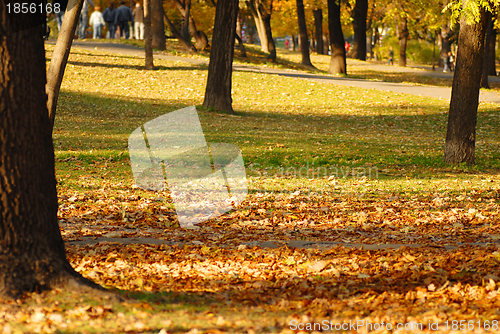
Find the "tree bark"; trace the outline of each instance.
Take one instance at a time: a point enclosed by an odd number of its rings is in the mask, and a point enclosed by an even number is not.
[[[195,21],[188,11],[187,8],[187,2],[184,4],[178,0],[174,0],[174,4],[184,19],[184,23],[189,24],[189,32],[196,42],[196,47],[200,49],[205,49],[209,47],[208,39],[205,33],[201,31],[197,30]],[[187,40],[190,39],[188,35]],[[189,0],[189,5],[191,2]]]
[[[482,70],[486,24],[486,14],[482,7],[479,12],[479,23],[468,25],[464,16],[461,20],[458,45],[457,58],[454,77],[452,85],[452,90],[446,139],[444,151],[444,162],[450,164],[456,164],[464,162],[472,166],[475,162],[475,134],[479,96],[480,82]]]
[[[210,59],[207,82],[203,106],[206,108],[212,108],[216,110],[222,110],[233,113],[231,93],[232,69],[232,64],[234,52],[234,47],[236,31],[236,24],[239,0],[218,0],[217,4],[212,46],[210,54]]]
[[[305,13],[303,0],[296,0],[297,8],[297,12],[299,31],[300,41],[301,45],[302,65],[313,66],[310,59],[309,50],[309,41],[308,37],[305,17]]]
[[[268,53],[269,51],[269,46],[267,38],[266,30],[264,25],[264,21],[261,14],[260,10],[258,8],[259,4],[260,3],[255,0],[249,0],[251,1],[246,1],[247,6],[249,9],[254,19],[261,45],[262,51]]]
[[[69,55],[83,4],[83,0],[69,0],[63,22],[61,28],[55,47],[50,64],[47,77],[46,91],[48,95],[47,106],[50,120],[53,128],[56,112],[59,93]]]
[[[151,0],[150,6],[151,12],[151,22],[152,40],[152,44],[153,48],[160,50],[166,50],[166,44],[164,24],[163,17],[164,19],[164,13],[162,0]]]
[[[495,23],[493,20],[492,27],[490,37],[488,40],[489,48],[489,52],[488,75],[493,76],[497,76],[496,67],[496,52],[495,54],[496,46],[496,42],[497,32],[495,28],[494,27]]]
[[[407,19],[406,16],[401,19],[401,25],[399,34],[398,38],[399,38],[400,51],[399,58],[399,66],[406,67],[407,62],[406,59],[406,51],[409,34],[407,23]]]
[[[183,46],[187,51],[193,52],[197,52],[197,49],[193,46],[189,40],[185,40],[182,36],[181,34],[173,24],[167,16],[165,12],[164,14],[164,18],[172,34]]]
[[[184,12],[183,17],[184,15],[184,20],[181,27],[181,33],[184,38],[184,39],[189,40],[191,38],[189,30],[190,13],[191,5],[191,0],[185,0],[184,8]]]
[[[153,54],[152,40],[151,27],[151,3],[150,5],[151,0],[145,0],[143,5],[144,9],[144,24],[145,46],[145,65],[146,69],[150,70],[154,69]]]
[[[274,40],[272,33],[271,25],[272,5],[273,0],[271,0],[271,3],[269,11],[267,11],[262,3],[259,4],[259,11],[263,20],[264,26],[267,42],[269,55],[267,59],[275,63],[277,59],[276,48]]]
[[[368,6],[368,0],[357,0],[353,12],[353,25],[354,35],[353,58],[361,60],[366,60],[366,25]]]
[[[64,244],[58,225],[57,213],[58,209],[51,125],[47,107],[47,96],[45,91],[46,69],[43,38],[40,32],[40,25],[16,32],[10,27],[5,2],[0,0],[0,176],[0,256],[0,298],[17,298],[27,292],[40,291],[66,286],[70,283],[89,285],[93,284],[74,271],[66,258]],[[38,15],[19,15],[13,20],[18,20],[21,25],[28,25],[39,19]]]
[[[493,25],[492,14],[488,11],[486,11],[486,27],[485,40],[482,71],[480,86],[480,88],[484,88],[489,89],[488,75],[490,70],[489,66],[491,62],[490,59],[491,54],[490,49],[490,41],[492,34],[493,29]]]
[[[324,54],[323,35],[323,13],[321,8],[319,8],[314,10],[313,9],[313,13],[315,22],[315,37],[317,42],[316,47],[316,52],[319,54]]]
[[[337,0],[328,0],[328,20],[330,41],[331,55],[330,66],[328,72],[332,74],[346,74],[346,58],[345,43],[344,36],[342,30],[341,20],[340,3],[337,2]]]

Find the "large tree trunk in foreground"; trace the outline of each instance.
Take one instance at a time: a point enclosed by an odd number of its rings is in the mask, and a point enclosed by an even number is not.
[[[316,48],[316,52],[319,54],[325,54],[324,52],[323,37],[323,13],[321,8],[313,10],[314,19],[315,23],[315,36],[317,43]]]
[[[465,18],[461,18],[456,65],[452,87],[452,91],[448,121],[447,133],[444,151],[444,162],[450,164],[456,164],[464,162],[471,165],[475,163],[475,131],[476,127],[480,82],[482,70],[486,24],[486,15],[484,9],[481,9],[479,13],[479,23],[468,25]]]
[[[25,292],[40,291],[63,286],[70,282],[92,284],[74,271],[66,258],[64,244],[59,229],[57,215],[57,198],[51,126],[47,106],[47,96],[45,92],[46,70],[43,39],[39,26],[13,33],[10,19],[29,23],[37,19],[35,15],[19,15],[14,18],[7,18],[6,8],[4,0],[0,1],[0,169],[0,298],[16,298]]]
[[[346,58],[345,43],[344,36],[342,30],[341,19],[340,4],[335,0],[328,0],[328,20],[330,40],[331,52],[331,57],[329,70],[328,72],[332,74],[346,74]]]
[[[236,31],[236,22],[238,11],[238,0],[217,0],[216,13],[208,73],[208,76],[203,106],[207,108],[212,108],[216,110],[222,110],[233,113],[231,93],[232,65]]]
[[[353,25],[354,35],[353,58],[361,60],[366,60],[366,36],[367,24],[366,22],[367,18],[368,4],[368,0],[357,0],[353,12]]]
[[[399,36],[398,35],[400,48],[399,62],[399,66],[404,67],[406,67],[406,51],[409,34],[407,23],[407,19],[408,18],[404,17],[401,20],[401,26]]]
[[[302,65],[313,66],[310,59],[309,50],[309,41],[308,37],[305,17],[305,13],[303,0],[296,0],[297,8],[297,12],[299,31],[300,40],[301,48],[302,62],[301,60]]]
[[[164,16],[164,12],[163,7],[162,0],[151,0],[150,6],[151,12],[151,20],[152,40],[152,44],[153,48],[160,50],[166,50],[166,43],[164,22],[163,20]]]
[[[47,104],[50,120],[53,128],[55,118],[58,98],[63,77],[73,40],[83,4],[83,0],[69,0],[64,18],[51,60],[47,76],[46,93],[47,91],[48,97]]]
[[[153,54],[152,40],[151,27],[151,3],[150,5],[151,0],[145,0],[143,5],[144,9],[144,24],[145,46],[145,69],[154,69]]]

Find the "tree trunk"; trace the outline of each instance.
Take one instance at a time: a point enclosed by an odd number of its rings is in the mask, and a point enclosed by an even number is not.
[[[70,283],[89,285],[93,284],[74,271],[66,258],[64,243],[59,230],[57,215],[58,209],[51,125],[46,102],[47,96],[45,92],[46,70],[43,39],[39,24],[31,24],[39,20],[39,15],[19,15],[9,20],[4,0],[0,4],[0,71],[1,75],[0,88],[0,189],[0,298],[17,298],[27,292],[40,291],[66,286]],[[11,24],[32,27],[15,33]],[[79,9],[69,7],[70,12]],[[68,19],[66,29],[70,28]]]
[[[260,40],[261,46],[263,52],[269,52],[269,44],[267,38],[266,30],[264,25],[264,21],[260,11],[258,8],[259,4],[260,3],[255,1],[257,0],[249,0],[251,1],[246,1],[247,6],[252,14],[252,15],[254,19],[257,30],[258,35]]]
[[[151,22],[152,44],[153,48],[160,50],[166,50],[166,44],[164,24],[163,17],[164,17],[164,13],[162,0],[151,0],[150,6],[151,12]]]
[[[304,7],[303,0],[296,0],[299,31],[300,40],[301,46],[302,61],[302,65],[313,66],[310,60],[309,49],[309,43],[306,24]]]
[[[399,66],[404,67],[406,67],[406,51],[409,34],[407,23],[407,18],[403,16],[401,23],[400,32],[398,37],[399,37],[400,52],[399,57]]]
[[[224,110],[233,114],[231,92],[232,64],[234,52],[234,47],[236,31],[236,24],[239,0],[217,0],[216,13],[212,43],[212,48],[210,54],[210,60],[208,72],[208,76],[203,106],[206,108],[212,108],[216,110]]]
[[[276,48],[273,36],[272,37],[271,22],[271,12],[267,12],[264,8],[262,4],[260,4],[259,8],[259,12],[261,12],[261,15],[264,23],[264,27],[266,35],[269,55],[267,59],[275,63],[277,59]],[[271,9],[272,11],[272,7],[271,5]]]
[[[145,46],[145,67],[150,70],[154,69],[153,56],[152,38],[151,29],[151,3],[150,5],[151,0],[144,0],[143,8],[144,12],[144,24]]]
[[[83,4],[83,0],[69,0],[63,22],[58,37],[49,67],[47,78],[46,91],[48,95],[47,106],[50,120],[53,128],[55,118],[58,98],[63,77],[68,58]]]
[[[322,9],[318,8],[320,9],[317,9],[313,10],[313,13],[315,21],[315,35],[317,43],[316,46],[316,52],[319,54],[324,54],[323,35],[323,16]]]
[[[464,16],[461,20],[458,45],[457,58],[454,77],[452,85],[452,90],[446,139],[444,151],[444,162],[450,164],[456,164],[464,162],[470,165],[475,163],[475,134],[479,96],[480,82],[482,70],[486,24],[486,15],[484,9],[479,9],[479,23],[468,25]]]
[[[330,66],[328,72],[332,74],[346,74],[346,58],[345,43],[344,36],[342,30],[341,18],[340,5],[336,0],[328,0],[328,20],[330,41],[331,55]]]
[[[294,34],[291,34],[292,38],[292,41],[293,51],[296,51],[297,46],[296,43],[297,45],[296,40],[296,38]]]
[[[328,54],[329,48],[329,36],[327,34],[323,34],[323,54],[326,55]]]
[[[196,42],[196,47],[200,49],[204,49],[209,47],[208,39],[205,33],[201,31],[197,30],[195,22],[193,18],[187,8],[188,2],[190,7],[192,1],[187,2],[183,4],[178,0],[173,0],[176,7],[184,19],[184,24],[188,24],[189,28],[189,32]],[[189,34],[186,34],[187,37],[183,37],[187,40],[190,40]]]
[[[354,37],[353,58],[361,60],[366,60],[366,25],[368,6],[368,0],[357,0],[353,12],[353,23]]]
[[[197,52],[197,49],[193,46],[189,40],[185,40],[182,36],[181,34],[173,24],[167,16],[165,12],[164,14],[164,18],[172,34],[183,46],[187,51],[193,52]]]
[[[497,76],[496,67],[496,42],[497,32],[494,26],[496,22],[493,22],[490,37],[488,40],[489,48],[489,57],[488,70],[489,68],[488,74],[491,76]]]
[[[189,26],[190,14],[191,4],[191,0],[185,0],[184,11],[184,20],[181,27],[181,33],[184,39],[186,40],[190,40],[191,36],[190,37]]]
[[[484,88],[489,89],[488,77],[490,69],[489,64],[491,63],[490,58],[491,54],[490,49],[490,41],[492,34],[493,29],[493,25],[492,14],[488,11],[486,11],[486,27],[485,40],[483,60],[482,72],[480,84],[480,88]]]

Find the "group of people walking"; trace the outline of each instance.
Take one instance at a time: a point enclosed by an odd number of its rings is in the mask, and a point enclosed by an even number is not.
[[[125,1],[121,0],[119,8],[115,8],[115,3],[111,2],[108,7],[101,13],[99,6],[94,6],[93,0],[84,0],[77,31],[79,39],[85,39],[89,24],[93,29],[93,38],[97,39],[101,38],[104,27],[107,26],[108,34],[107,38],[132,38],[144,40],[144,13],[143,8],[140,3],[136,3],[134,10],[125,5]],[[56,15],[58,27],[60,32],[66,7]],[[88,14],[90,5],[94,10],[89,19]],[[133,24],[130,32],[129,23]]]

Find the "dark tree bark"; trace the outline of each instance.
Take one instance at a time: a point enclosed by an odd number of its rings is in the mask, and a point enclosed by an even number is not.
[[[210,47],[207,36],[204,32],[197,30],[195,22],[193,18],[188,12],[186,7],[187,3],[183,4],[178,0],[173,0],[176,7],[184,19],[184,22],[189,24],[189,31],[191,35],[195,39],[196,43],[196,47],[200,49],[205,49]],[[191,38],[187,38],[187,40],[189,39]],[[189,3],[190,5],[190,0]]]
[[[407,23],[407,19],[406,16],[402,18],[401,19],[401,25],[399,34],[398,38],[399,38],[400,51],[399,60],[399,66],[405,67],[407,62],[406,59],[406,51],[409,34]]]
[[[150,69],[150,70],[154,69],[153,54],[152,40],[151,27],[151,3],[150,5],[151,0],[144,0],[143,6],[144,14],[144,24],[145,46],[145,65],[146,69]]]
[[[479,98],[480,81],[481,77],[483,60],[485,35],[486,29],[486,15],[484,9],[480,9],[479,14],[479,23],[468,25],[465,18],[461,19],[458,45],[457,58],[454,77],[452,85],[452,91],[448,121],[447,133],[444,151],[444,162],[450,164],[456,164],[464,162],[471,165],[475,163],[475,144],[477,113]]]
[[[490,41],[492,34],[493,29],[493,25],[492,14],[488,11],[486,11],[486,27],[485,40],[483,60],[482,73],[481,78],[480,87],[483,88],[489,89],[488,75],[490,70],[489,66],[491,62],[490,59],[491,54],[490,49]]]
[[[55,119],[58,98],[63,77],[73,40],[83,4],[83,1],[79,0],[69,0],[63,22],[58,37],[50,64],[47,77],[46,91],[48,95],[47,106],[52,126],[53,127]]]
[[[346,60],[345,41],[344,36],[342,30],[341,20],[340,3],[337,2],[337,0],[328,0],[328,20],[330,41],[331,55],[330,66],[328,72],[332,74],[346,74]]]
[[[184,7],[184,20],[181,27],[181,33],[184,39],[186,40],[190,40],[189,25],[190,18],[191,0],[185,0]]]
[[[160,50],[166,50],[166,43],[164,23],[163,19],[164,17],[164,13],[162,0],[151,0],[150,6],[151,12],[151,22],[152,44],[153,48]]]
[[[301,46],[302,62],[301,60],[302,65],[313,66],[310,59],[309,50],[309,42],[305,17],[305,12],[304,7],[303,0],[296,0],[297,8],[297,13],[299,30],[300,42]]]
[[[320,8],[313,10],[313,12],[315,23],[315,37],[317,42],[316,47],[316,52],[319,54],[325,54],[324,52],[323,37],[323,13],[321,8]]]
[[[492,28],[487,42],[489,46],[489,50],[488,65],[487,63],[488,69],[488,75],[493,76],[497,76],[496,69],[496,56],[495,52],[496,48],[496,42],[497,32],[495,28],[494,29],[495,21],[494,19],[492,23]]]
[[[193,52],[197,52],[197,49],[193,46],[189,40],[185,40],[181,34],[173,24],[167,16],[165,12],[164,14],[164,18],[172,34],[183,46],[187,51]]]
[[[366,60],[366,36],[367,22],[368,0],[357,0],[353,12],[353,24],[354,36],[353,57],[360,60]]]
[[[0,298],[17,298],[26,292],[39,291],[68,286],[68,284],[85,285],[93,284],[74,271],[66,258],[64,243],[59,230],[57,215],[58,210],[51,126],[47,106],[47,96],[45,91],[46,69],[43,38],[38,25],[15,33],[10,25],[4,0],[0,0],[0,176]],[[38,20],[37,15],[18,15],[14,20],[29,25],[34,20]]]
[[[216,110],[224,110],[233,114],[231,93],[232,65],[236,31],[236,24],[239,0],[218,0],[217,3],[212,46],[210,54],[210,59],[207,82],[203,106],[206,108],[212,108]]]

